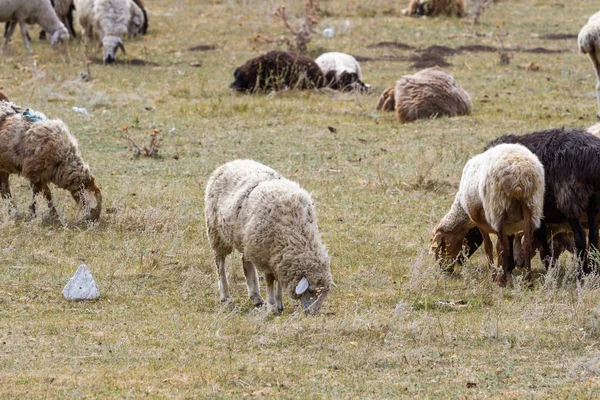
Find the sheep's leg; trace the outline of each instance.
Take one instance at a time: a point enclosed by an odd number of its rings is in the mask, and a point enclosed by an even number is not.
[[[506,218],[503,218],[499,228],[498,235],[497,251],[498,253],[498,266],[502,266],[502,274],[497,276],[496,281],[499,285],[503,286],[507,283],[509,274],[509,256],[510,258],[509,250],[510,246],[508,236],[506,235],[504,223]]]
[[[13,34],[16,28],[16,25],[13,20],[6,28],[4,42],[2,48],[2,52],[4,55],[7,46],[10,41]]]
[[[597,118],[600,119],[600,55],[598,51],[600,49],[596,48],[592,50],[592,51],[589,55],[592,61],[597,77],[597,82],[596,89],[598,109]]]
[[[9,173],[5,172],[0,172],[0,193],[2,198],[5,199],[10,199],[11,197],[10,189],[9,184]]]
[[[552,250],[548,242],[547,231],[546,223],[542,220],[540,227],[536,230],[533,234],[535,238],[539,243],[541,247],[540,252],[540,257],[546,271],[554,261],[554,255]]]
[[[578,261],[581,265],[584,273],[588,273],[589,271],[587,259],[586,248],[586,238],[585,231],[579,219],[580,218],[569,218],[568,222],[573,232],[575,241],[576,251]],[[578,275],[580,279],[583,274],[579,273]]]
[[[592,196],[589,201],[587,212],[589,233],[588,232],[589,244],[589,249],[590,253],[594,251],[598,252],[598,228],[597,223],[598,205],[596,197]],[[583,271],[587,273],[590,271]]]
[[[218,279],[218,284],[220,295],[220,301],[223,303],[229,302],[232,300],[229,293],[228,284],[226,273],[225,262],[225,256],[220,255],[216,255],[215,259],[217,271]]]
[[[30,47],[28,36],[28,33],[26,25],[24,21],[19,21],[20,31],[21,29],[22,38],[28,53],[31,54],[33,53]]]
[[[255,307],[259,307],[263,305],[264,301],[260,295],[260,287],[258,282],[258,278],[256,270],[254,266],[251,262],[247,261],[242,257],[243,268],[246,279],[248,291],[248,294],[253,303]]]
[[[489,234],[480,229],[483,239],[484,247],[488,261],[488,266],[493,266],[494,263],[493,258],[493,245],[490,238]]]
[[[53,204],[51,191],[47,184],[38,182],[36,183],[32,183],[32,187],[34,199],[31,207],[30,207],[32,214],[35,214],[35,197],[41,192],[46,200],[47,202],[50,214],[52,217],[57,218],[58,214]]]
[[[524,260],[524,267],[530,280],[532,279],[531,270],[531,256],[533,237],[533,219],[531,210],[525,203],[522,206],[523,219],[524,223],[522,251]]]
[[[275,314],[278,314],[276,303],[276,297],[274,284],[275,282],[275,278],[273,274],[265,274],[265,278],[267,285],[267,307],[269,311]]]
[[[509,272],[511,272],[515,269],[514,252],[514,242],[515,236],[514,234],[508,236],[509,244],[509,249],[508,268]]]
[[[283,295],[283,287],[280,281],[277,281],[276,301],[275,302],[277,310],[280,314],[284,309],[282,297]]]

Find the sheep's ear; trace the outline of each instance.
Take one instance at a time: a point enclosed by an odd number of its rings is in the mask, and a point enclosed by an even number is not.
[[[126,53],[126,52],[122,41],[121,40],[118,44],[118,48],[120,48],[125,55]]]
[[[297,295],[301,295],[308,289],[309,285],[308,280],[307,281],[306,277],[302,277],[302,278],[297,285],[295,289],[296,296]]]
[[[138,16],[134,16],[133,19],[134,24],[138,26],[141,26],[142,24],[141,18]]]
[[[431,247],[435,249],[442,245],[443,238],[442,237],[441,233],[437,233],[432,239],[432,242]]]
[[[337,284],[332,280],[334,279],[331,279],[330,284],[331,286],[336,288],[338,287]]]
[[[58,44],[60,34],[60,30],[56,30],[52,36],[50,43],[53,47],[57,42]]]

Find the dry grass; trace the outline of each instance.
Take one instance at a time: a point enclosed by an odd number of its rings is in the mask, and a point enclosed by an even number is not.
[[[272,11],[282,2],[257,0],[197,1],[146,0],[150,15],[149,37],[126,41],[127,55],[115,66],[102,66],[97,52],[88,72],[78,42],[70,43],[71,60],[35,39],[32,44],[38,60],[27,55],[18,36],[0,60],[0,89],[18,103],[66,120],[104,191],[105,210],[99,223],[87,226],[76,224],[76,208],[66,192],[54,189],[62,223],[49,223],[42,215],[31,221],[16,220],[4,202],[0,212],[0,398],[107,398],[111,397],[238,398],[245,395],[287,398],[595,398],[600,394],[600,291],[594,278],[579,285],[569,278],[573,262],[563,259],[563,267],[541,277],[533,290],[517,275],[511,288],[500,289],[491,283],[483,254],[479,254],[451,276],[438,271],[427,251],[430,229],[449,208],[465,162],[495,136],[561,126],[589,126],[595,119],[594,74],[588,58],[577,54],[574,40],[542,40],[544,34],[577,32],[597,7],[591,1],[508,0],[492,5],[474,26],[471,19],[403,18],[400,13],[406,2],[342,0],[322,1],[318,31],[332,26],[337,35],[329,39],[316,35],[307,49],[313,57],[324,51],[342,51],[378,60],[363,63],[364,80],[375,87],[368,96],[314,91],[251,96],[230,93],[233,69],[258,53],[251,50],[253,34],[286,34]],[[321,316],[305,317],[287,297],[285,314],[276,318],[254,309],[247,298],[239,255],[229,261],[234,305],[224,308],[219,305],[211,254],[203,228],[203,189],[210,171],[225,162],[243,156],[268,164],[312,191],[320,218],[320,227],[332,257],[332,272],[339,287],[330,295]],[[477,44],[496,46],[496,25],[504,22],[506,48],[568,49],[565,53],[543,54],[514,51],[511,65],[499,65],[497,53],[462,53],[448,57],[449,69],[474,98],[473,116],[398,125],[391,115],[374,111],[379,92],[412,70],[406,60],[413,51],[390,47],[367,47],[373,43],[401,41],[421,49],[436,44],[452,47]],[[89,265],[98,280],[103,298],[91,303],[66,303],[61,296],[62,287],[82,261]],[[154,128],[161,132],[160,158],[132,158],[121,127],[128,126],[127,134],[143,143]],[[31,192],[22,178],[11,177],[18,213],[26,213]],[[286,2],[290,15],[301,15],[303,2]],[[215,50],[195,53],[186,49],[200,45],[217,45]],[[538,73],[519,67],[530,62],[541,64]],[[92,116],[73,113],[72,106],[85,107]],[[141,65],[136,59],[159,64]],[[82,73],[94,78],[83,82]]]

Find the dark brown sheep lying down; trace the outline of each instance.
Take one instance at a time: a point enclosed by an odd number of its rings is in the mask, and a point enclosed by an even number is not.
[[[9,174],[19,174],[30,181],[34,196],[41,193],[47,200],[51,215],[57,217],[57,212],[53,204],[49,183],[53,183],[60,188],[68,190],[77,203],[85,210],[84,220],[98,220],[102,206],[102,194],[89,167],[81,158],[76,140],[62,121],[46,119],[42,114],[28,109],[24,111],[19,106],[7,101],[0,101],[0,193],[4,199],[10,198]],[[35,216],[35,197],[29,211]]]
[[[325,80],[320,68],[311,58],[294,52],[271,51],[267,53],[250,60],[240,67],[235,70],[234,75],[235,81],[231,84],[231,88],[238,91],[249,92],[289,89],[307,89],[320,88],[324,86]]]

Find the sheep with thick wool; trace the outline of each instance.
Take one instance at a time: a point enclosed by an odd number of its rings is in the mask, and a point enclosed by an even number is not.
[[[144,24],[144,14],[138,5],[132,0],[75,0],[75,4],[78,14],[78,20],[82,28],[82,33],[85,43],[97,37],[100,39],[103,49],[103,61],[106,63],[113,63],[117,58],[116,54],[119,48],[125,53],[125,49],[123,43],[123,37],[127,35],[132,35],[142,31]]]
[[[589,56],[592,62],[597,78],[596,90],[598,107],[598,118],[600,118],[600,12],[595,13],[597,14],[592,15],[580,31],[578,37],[578,46],[580,52]]]
[[[437,16],[441,14],[452,16],[463,17],[466,13],[466,4],[465,0],[411,0],[407,9],[403,10],[402,13],[410,16],[416,15],[421,16]]]
[[[530,267],[529,262],[534,229],[540,226],[543,211],[545,182],[543,166],[536,156],[524,146],[507,144],[494,147],[470,159],[464,167],[460,185],[451,209],[442,219],[433,232],[432,247],[438,261],[454,263],[461,251],[464,239],[470,229],[476,227],[481,231],[486,252],[489,262],[493,264],[493,249],[489,234],[497,234],[498,267],[502,267],[503,273],[496,275],[496,282],[500,284],[506,283],[510,269],[509,258],[511,253],[508,235],[522,230],[524,234],[523,250],[526,266]]]
[[[315,61],[320,68],[325,77],[326,85],[332,89],[350,91],[356,90],[361,91],[367,90],[370,87],[362,81],[363,77],[361,68],[356,58],[349,54],[337,52],[328,52],[319,56]]]
[[[2,0],[0,3],[0,22],[10,22],[5,35],[2,51],[4,53],[18,23],[20,28],[24,44],[28,52],[32,53],[29,42],[26,24],[39,24],[50,36],[50,42],[53,46],[60,41],[64,40],[68,40],[69,36],[68,30],[58,17],[50,1],[51,0]]]
[[[23,111],[19,106],[7,101],[0,101],[0,192],[3,198],[10,199],[9,174],[19,174],[29,180],[33,190],[34,200],[30,208],[32,215],[35,215],[35,196],[40,193],[46,198],[51,215],[57,216],[48,184],[52,183],[61,188],[69,191],[74,199],[85,211],[84,219],[94,221],[99,218],[102,206],[102,194],[89,167],[81,158],[76,139],[61,120],[48,120],[43,114],[28,110]]]
[[[427,119],[448,116],[452,117],[462,115],[467,115],[471,113],[472,103],[469,95],[450,74],[437,67],[422,70],[413,75],[405,75],[398,81],[394,87],[387,88],[380,97],[377,109],[385,111],[395,110],[397,121],[402,122],[410,122],[421,119]]]
[[[324,86],[325,80],[324,76],[319,67],[311,58],[301,54],[293,52],[275,51],[270,51],[248,61],[234,71],[234,81],[230,87],[235,90],[239,91],[252,93],[260,91],[290,89],[305,89],[320,88]]]
[[[225,259],[234,249],[242,254],[243,268],[247,283],[249,297],[257,307],[262,305],[256,269],[264,272],[267,285],[267,306],[274,314],[283,311],[282,292],[287,291],[292,298],[300,300],[305,311],[311,313],[319,312],[332,283],[330,260],[325,247],[322,243],[318,229],[316,212],[310,195],[295,182],[286,179],[271,168],[251,160],[236,160],[220,166],[211,175],[206,186],[205,201],[205,214],[208,238],[215,255],[221,302],[231,301],[225,267]]]

